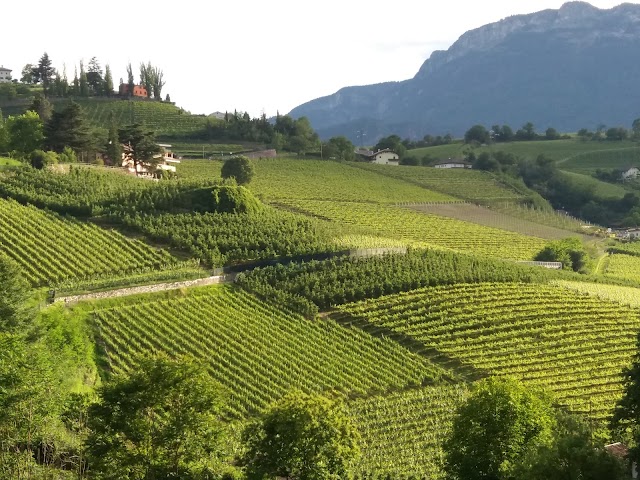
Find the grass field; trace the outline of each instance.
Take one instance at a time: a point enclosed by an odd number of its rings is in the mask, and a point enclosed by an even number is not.
[[[504,151],[523,158],[535,159],[538,155],[542,154],[556,161],[560,161],[578,155],[589,152],[621,149],[622,148],[637,147],[635,143],[630,141],[612,142],[583,141],[576,138],[571,139],[548,141],[527,141],[521,142],[499,143],[473,148],[476,155],[485,151]],[[465,151],[471,146],[461,143],[423,148],[411,150],[410,154],[420,157],[428,154],[435,158],[441,159],[454,158],[462,158]]]
[[[613,169],[620,170],[632,166],[640,166],[640,149],[636,146],[596,152],[590,152],[574,156],[560,163],[560,167],[564,170],[580,173],[589,174],[593,173],[598,169],[610,170]]]
[[[21,162],[15,159],[12,159],[4,157],[0,157],[0,167],[3,166],[20,166]]]
[[[622,198],[625,194],[629,193],[623,186],[604,182],[588,175],[574,172],[565,171],[564,174],[577,184],[593,190],[596,195],[602,198]]]

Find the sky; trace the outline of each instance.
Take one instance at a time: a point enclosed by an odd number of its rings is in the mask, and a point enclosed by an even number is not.
[[[435,2],[424,0],[326,0],[322,1],[266,0],[219,1],[193,0],[142,2],[115,0],[100,2],[81,0],[31,0],[6,2],[3,6],[2,39],[0,46],[0,65],[12,69],[16,78],[26,63],[37,63],[45,50],[59,71],[65,65],[70,81],[80,60],[87,64],[94,55],[102,66],[109,63],[116,83],[126,76],[126,66],[131,61],[137,81],[140,62],[149,62],[163,70],[166,85],[163,90],[178,105],[195,114],[209,114],[216,111],[247,111],[251,116],[283,114],[308,101],[334,93],[342,87],[404,80],[413,77],[434,50],[445,50],[465,32],[513,15],[530,13],[550,8],[558,9],[564,2],[551,0],[448,0]],[[600,8],[612,8],[622,1],[594,0],[590,4]]]

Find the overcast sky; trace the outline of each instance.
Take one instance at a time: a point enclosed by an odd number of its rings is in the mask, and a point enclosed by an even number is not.
[[[512,15],[530,13],[548,8],[558,8],[565,2],[549,0],[447,0],[435,2],[424,0],[326,0],[319,2],[288,0],[237,0],[217,1],[195,0],[141,2],[117,0],[108,2],[80,0],[3,1],[0,64],[12,69],[16,78],[26,63],[36,63],[45,50],[59,71],[65,63],[71,81],[75,67],[82,58],[86,64],[95,55],[103,66],[110,63],[115,82],[126,75],[126,64],[131,61],[138,82],[138,66],[141,61],[150,61],[163,70],[166,83],[163,94],[168,93],[177,104],[194,113],[234,110],[247,111],[252,115],[286,113],[301,103],[330,94],[345,86],[404,80],[413,77],[433,50],[446,49],[467,31]],[[612,8],[622,1],[595,0],[590,3],[600,8]]]

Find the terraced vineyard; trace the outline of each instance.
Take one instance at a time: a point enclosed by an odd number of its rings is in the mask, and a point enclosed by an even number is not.
[[[626,167],[637,164],[640,160],[640,149],[636,146],[627,146],[627,147],[612,149],[605,151],[598,151],[588,152],[574,156],[561,163],[561,169],[587,174],[591,174],[598,169],[609,170],[616,169],[621,170]]]
[[[501,184],[492,174],[482,171],[467,169],[445,169],[425,167],[399,166],[392,168],[387,166],[364,163],[352,163],[353,166],[364,170],[371,171],[388,177],[400,179],[445,194],[471,201],[481,203],[500,201],[516,201],[524,197],[521,193],[508,186]]]
[[[308,199],[382,203],[415,202],[430,202],[459,201],[451,196],[436,192],[396,179],[385,177],[375,172],[364,171],[347,164],[330,161],[326,161],[277,158],[254,160],[255,176],[249,187],[254,193],[267,202],[278,202],[289,199]],[[221,162],[192,160],[183,162],[178,168],[178,174],[186,178],[210,178],[219,175]]]
[[[439,478],[442,472],[442,463],[443,457],[442,442],[447,436],[450,430],[455,409],[467,395],[467,388],[462,384],[456,386],[430,386],[386,396],[378,396],[350,402],[349,408],[355,424],[362,437],[363,455],[356,470],[365,479],[369,475],[375,475],[379,478],[389,475],[393,478]]]
[[[617,302],[634,307],[640,307],[640,288],[628,287],[613,285],[558,280],[554,280],[550,283],[580,292],[589,294],[600,298]]]
[[[346,323],[354,323],[372,332],[402,335],[417,340],[427,348],[433,349],[474,369],[481,374],[516,377],[525,382],[550,390],[559,402],[574,411],[585,414],[597,421],[605,421],[622,392],[621,370],[629,365],[636,350],[636,339],[640,324],[640,316],[637,311],[621,305],[554,286],[526,284],[458,284],[454,286],[422,289],[340,307]]]
[[[605,272],[605,276],[615,278],[627,280],[640,284],[640,257],[634,255],[612,254],[606,260],[608,261]]]
[[[110,274],[138,273],[144,271],[177,267],[179,262],[167,252],[153,249],[141,242],[129,239],[114,231],[102,229],[92,224],[86,224],[29,206],[24,206],[12,200],[0,200],[0,251],[15,259],[22,267],[27,278],[32,285],[37,286],[64,281],[71,278],[80,279],[90,279]]]
[[[372,337],[357,329],[345,328],[330,320],[306,321],[302,317],[279,310],[232,286],[216,286],[193,291],[186,297],[161,300],[152,298],[132,304],[96,310],[95,320],[99,328],[99,336],[112,371],[116,373],[135,367],[137,355],[162,352],[171,355],[188,355],[208,363],[211,376],[222,385],[227,393],[226,403],[229,415],[241,416],[258,411],[290,389],[339,393],[363,394],[419,385],[439,378],[445,372],[420,356],[412,353],[392,341]]]
[[[312,215],[329,220],[341,225],[350,225],[372,236],[404,241],[408,245],[419,247],[432,246],[508,259],[529,260],[546,245],[544,239],[461,221],[456,219],[421,213],[395,206],[331,201],[303,200],[282,201],[293,209],[307,212]],[[356,249],[360,245],[350,245]]]
[[[93,124],[102,126],[108,124],[109,117],[112,112],[118,124],[142,123],[155,131],[156,135],[174,135],[191,133],[204,129],[206,118],[202,116],[195,116],[187,113],[170,103],[141,100],[109,100],[101,101],[76,99],[86,112],[88,118]]]

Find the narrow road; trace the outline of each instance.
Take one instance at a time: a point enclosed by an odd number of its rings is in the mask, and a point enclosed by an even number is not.
[[[178,289],[182,288],[202,286],[225,283],[232,283],[235,279],[235,274],[224,274],[226,275],[215,276],[187,281],[164,283],[131,287],[100,292],[60,297],[54,298],[54,303],[63,302],[68,305],[77,303],[86,300],[94,300],[119,297],[147,293]]]

